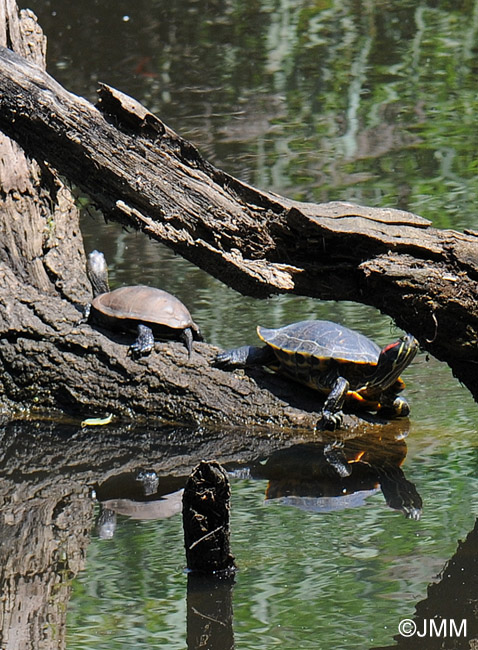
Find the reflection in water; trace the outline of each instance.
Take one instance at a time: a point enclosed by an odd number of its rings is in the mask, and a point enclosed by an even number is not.
[[[103,539],[111,539],[114,535],[116,528],[118,514],[133,519],[145,521],[165,519],[181,512],[183,489],[160,497],[156,496],[154,501],[137,501],[126,498],[110,499],[100,503],[100,512],[97,521],[97,528],[99,537]]]
[[[99,539],[113,539],[117,524],[117,514],[139,520],[164,519],[180,513],[182,509],[183,489],[173,489],[187,482],[185,478],[160,477],[154,470],[141,470],[118,475],[97,486],[95,492],[100,504],[100,512],[96,523]],[[235,580],[233,572],[214,574],[188,571],[187,578],[187,650],[200,650],[205,647],[211,650],[232,650],[234,646],[232,593]]]
[[[407,452],[403,430],[394,426],[389,432],[385,428],[382,436],[370,435],[341,442],[309,442],[278,449],[266,456],[231,465],[236,475],[241,473],[260,480],[268,479],[266,500],[276,500],[308,510],[329,512],[361,505],[365,496],[375,492],[380,486],[389,506],[403,511],[410,518],[418,519],[421,511],[421,499],[412,483],[405,478],[400,468]],[[112,538],[117,513],[132,519],[163,519],[179,511],[182,491],[186,477],[160,476],[154,470],[139,469],[114,475],[94,488],[102,509],[97,523],[101,539]],[[234,579],[187,573],[187,650],[205,648],[225,650],[234,648],[233,617],[232,599]]]
[[[100,436],[71,423],[61,424],[44,420],[7,422],[0,425],[0,594],[0,648],[10,650],[60,650],[66,647],[66,620],[73,580],[84,566],[94,512],[93,491],[108,507],[109,514],[122,506],[134,514],[137,507],[153,507],[158,498],[181,490],[187,471],[203,457],[212,454],[220,458],[239,458],[252,443],[264,445],[264,450],[280,443],[270,439],[260,441],[257,437],[211,432],[205,438],[200,431],[169,426],[150,426],[147,431],[132,424],[103,427]],[[121,578],[125,580],[123,593],[134,592],[139,571],[128,572],[129,564],[138,554],[145,555],[154,539],[148,543],[133,534],[126,539],[126,552],[121,554]],[[100,574],[104,585],[108,584],[110,563],[104,559],[117,542],[121,548],[121,533],[106,515],[101,536],[113,538],[103,546],[99,565],[93,572],[95,581]],[[178,566],[184,566],[184,553],[180,539],[171,548],[169,539],[164,539],[161,551],[183,554]],[[161,585],[174,577],[175,569],[170,567],[157,582]],[[111,621],[111,603],[108,603],[108,617]],[[170,476],[175,468],[178,476]]]
[[[135,473],[129,472],[123,475],[118,475],[97,486],[95,493],[100,505],[100,511],[96,523],[98,534],[101,539],[112,539],[116,530],[118,514],[138,520],[157,520],[170,517],[181,512],[183,488],[173,489],[184,482],[180,479],[165,477],[160,478],[154,470],[147,470],[141,469]]]
[[[467,650],[478,647],[478,520],[476,520],[474,528],[463,542],[459,543],[457,551],[442,570],[438,581],[431,584],[427,590],[427,597],[418,603],[415,609],[412,628],[417,631],[408,636],[397,634],[394,638],[397,644],[386,648],[374,648],[374,650],[414,650],[418,647],[422,650],[462,649]]]
[[[187,587],[187,650],[233,650],[234,646],[232,593],[234,582],[234,576],[225,576],[203,575],[195,573],[189,573]]]
[[[142,508],[182,489],[187,473],[202,458],[214,455],[236,472],[257,476],[257,480],[233,482],[232,548],[239,566],[234,593],[236,646],[245,648],[270,647],[277,641],[287,647],[312,647],[318,631],[324,629],[330,642],[324,648],[338,647],[332,640],[339,634],[351,635],[344,622],[361,607],[356,634],[362,635],[379,615],[391,626],[400,612],[408,614],[447,556],[431,557],[429,545],[442,550],[444,541],[453,549],[459,529],[453,517],[465,518],[471,507],[467,500],[449,492],[451,465],[467,476],[462,488],[473,489],[473,453],[458,452],[447,461],[445,478],[442,448],[438,446],[434,464],[421,471],[420,464],[412,465],[415,480],[419,471],[422,489],[433,495],[433,508],[427,508],[422,522],[392,521],[375,502],[366,508],[329,512],[327,517],[310,516],[296,508],[263,508],[264,478],[269,484],[269,498],[274,490],[305,488],[322,485],[323,493],[336,500],[340,486],[352,492],[352,480],[359,467],[357,491],[384,483],[384,477],[392,475],[392,485],[398,483],[391,468],[399,468],[406,454],[405,442],[394,432],[345,441],[342,448],[333,441],[296,444],[245,430],[221,432],[163,428],[104,427],[100,435],[74,427],[40,423],[14,423],[0,428],[1,455],[0,588],[3,595],[1,646],[17,650],[57,650],[66,646],[66,610],[69,614],[68,650],[96,647],[155,647],[158,638],[165,639],[164,647],[185,648],[186,588],[185,564],[183,541],[179,517],[144,521],[117,514],[118,524],[113,538],[107,541],[88,536],[93,523],[93,487],[101,503],[114,502]],[[221,584],[194,584],[188,602],[188,630],[200,630],[200,624],[214,626],[225,649],[233,634],[227,627],[230,590]],[[448,584],[450,597],[458,604],[463,595],[459,582]],[[72,582],[84,562],[88,545],[86,569]],[[393,633],[377,631],[380,639],[390,639]],[[403,509],[409,497],[398,491]],[[193,639],[202,633],[188,632]]]
[[[363,505],[365,499],[380,488],[389,507],[402,511],[407,518],[419,520],[422,509],[422,500],[413,483],[406,479],[400,466],[406,457],[406,445],[403,438],[369,435],[351,439],[339,444],[318,442],[296,445],[273,452],[269,457],[249,466],[251,478],[263,478],[269,480],[265,500],[279,502],[315,512],[329,512]]]
[[[360,3],[258,2],[191,0],[85,1],[80,5],[62,0],[23,0],[22,4],[36,11],[49,39],[49,71],[71,90],[95,100],[98,78],[138,98],[174,128],[193,141],[214,164],[255,185],[306,200],[354,200],[362,204],[398,206],[434,219],[436,225],[474,227],[473,197],[478,193],[473,153],[476,147],[473,118],[477,111],[474,47],[478,22],[476,2],[420,4],[405,1]],[[455,66],[447,65],[452,56]]]

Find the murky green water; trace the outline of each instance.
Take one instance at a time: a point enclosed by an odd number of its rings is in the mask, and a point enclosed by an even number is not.
[[[339,199],[411,209],[442,227],[478,229],[477,213],[478,2],[362,2],[267,0],[96,1],[34,0],[27,5],[36,11],[49,38],[49,71],[70,89],[94,100],[98,80],[134,95],[183,136],[193,141],[210,161],[252,184],[300,199],[322,201]],[[252,478],[245,467],[233,477],[232,545],[239,569],[232,595],[236,649],[367,648],[392,644],[400,619],[413,617],[415,607],[474,524],[478,511],[476,404],[443,365],[421,354],[405,376],[412,413],[403,472],[424,499],[422,519],[414,522],[387,506],[381,491],[371,491],[360,506],[323,512],[319,502],[298,501],[295,505],[265,501],[268,479]],[[86,568],[74,582],[68,617],[67,649],[186,648],[187,599],[180,516],[143,522],[119,514],[113,539],[102,539],[96,531],[88,548]],[[397,334],[391,321],[373,310],[356,304],[322,303],[298,297],[281,297],[259,302],[238,295],[143,236],[126,233],[112,223],[106,226],[90,209],[84,217],[85,249],[99,248],[107,253],[113,285],[139,281],[160,284],[186,301],[209,341],[225,347],[255,341],[255,323],[273,326],[311,317],[336,319],[385,343]]]

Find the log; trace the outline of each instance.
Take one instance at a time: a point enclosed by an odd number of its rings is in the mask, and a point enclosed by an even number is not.
[[[5,47],[0,49],[0,128],[38,162],[43,187],[48,187],[48,200],[59,208],[56,169],[88,194],[107,216],[142,230],[239,291],[259,297],[284,292],[336,300],[349,299],[371,304],[393,317],[402,328],[415,334],[424,348],[448,364],[476,398],[478,394],[477,305],[478,235],[471,232],[440,231],[418,216],[399,210],[362,207],[346,203],[306,204],[258,190],[213,167],[187,142],[136,101],[105,85],[100,87],[98,107],[60,87],[41,67]],[[312,408],[297,398],[288,384],[261,371],[240,377],[209,367],[216,350],[206,344],[198,344],[190,361],[175,344],[157,344],[157,353],[137,363],[125,356],[126,340],[77,324],[81,305],[90,299],[76,220],[57,215],[30,229],[22,228],[16,259],[12,259],[9,246],[0,245],[0,276],[4,282],[0,297],[0,360],[4,368],[1,390],[11,405],[130,416],[146,415],[190,422],[224,422],[259,426],[312,427],[317,419],[317,402]],[[2,231],[10,233],[21,217],[2,215]],[[43,233],[38,251],[28,256],[32,232]],[[41,277],[30,278],[30,258],[44,271]]]
[[[249,376],[226,373],[212,367],[211,362],[217,350],[208,344],[196,344],[190,360],[183,347],[175,343],[157,343],[154,354],[137,362],[127,356],[128,338],[92,329],[88,324],[79,324],[83,306],[91,299],[91,290],[85,274],[85,259],[79,227],[79,215],[69,190],[61,182],[52,167],[41,157],[36,161],[28,158],[16,142],[3,135],[0,173],[4,207],[0,213],[0,387],[3,408],[13,413],[62,411],[79,417],[112,414],[119,418],[158,418],[186,423],[247,425],[257,431],[276,428],[312,430],[318,417],[318,397],[311,392],[298,397],[288,382],[259,370]],[[3,41],[24,54],[29,50],[45,52],[43,35],[30,11],[18,14],[14,1],[0,3],[0,25],[5,26]],[[45,73],[18,56],[18,60],[38,76]],[[91,173],[99,181],[102,171],[98,168]],[[350,418],[348,424],[353,428],[362,424]],[[35,58],[34,63],[44,65],[44,60]],[[85,102],[79,101],[86,108],[96,110]],[[8,56],[15,58],[13,53],[6,50]]]
[[[181,344],[157,343],[155,353],[136,363],[127,354],[128,338],[93,330],[88,324],[79,324],[84,305],[91,300],[91,289],[85,273],[85,259],[79,224],[79,213],[69,190],[41,155],[37,161],[28,157],[17,143],[6,136],[0,135],[0,177],[3,204],[0,213],[0,391],[3,410],[15,415],[38,412],[68,413],[80,418],[110,413],[119,418],[157,418],[186,423],[222,425],[228,423],[251,426],[258,430],[267,430],[274,426],[289,428],[312,428],[317,420],[317,400],[310,395],[307,402],[294,402],[293,389],[284,381],[269,378],[265,372],[258,372],[255,379],[222,372],[210,366],[217,349],[207,344],[196,344],[190,360]],[[28,11],[18,12],[14,0],[4,0],[0,5],[0,44],[8,44],[29,59],[19,58],[22,63],[41,76],[44,65],[45,40],[33,14]],[[94,174],[98,182],[102,171],[96,168]],[[306,413],[300,407],[305,405],[312,412]]]

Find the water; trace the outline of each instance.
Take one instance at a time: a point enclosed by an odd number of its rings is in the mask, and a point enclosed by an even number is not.
[[[477,75],[478,3],[329,2],[165,0],[61,2],[57,0],[33,0],[27,4],[36,11],[49,38],[49,71],[69,89],[94,100],[98,81],[104,81],[138,98],[183,136],[193,141],[211,162],[247,182],[302,200],[345,200],[410,209],[444,227],[476,229]],[[367,485],[360,505],[325,511],[315,493],[307,499],[264,500],[272,491],[270,479],[260,476],[256,458],[228,459],[232,478],[232,546],[239,568],[232,594],[234,646],[241,649],[370,648],[392,644],[400,619],[413,617],[415,607],[474,524],[478,513],[476,405],[444,365],[421,354],[405,374],[412,414],[401,449],[405,478],[413,483],[423,499],[423,516],[418,522],[389,507],[377,486]],[[142,521],[118,514],[113,538],[103,540],[95,526],[87,542],[85,567],[73,581],[68,608],[66,649],[185,648],[188,601],[180,516]],[[83,219],[85,249],[103,249],[110,264],[112,285],[137,282],[159,284],[185,301],[209,341],[224,347],[256,342],[255,324],[275,326],[305,318],[331,318],[360,330],[383,344],[397,336],[395,324],[371,308],[351,303],[323,303],[300,297],[278,297],[262,302],[238,295],[156,243],[103,221],[89,205]],[[181,461],[194,450],[156,449],[151,441],[133,439],[122,455],[97,465],[82,481],[90,489],[149,461],[152,467],[166,457]],[[278,449],[263,450],[262,464]],[[204,432],[196,438],[198,448],[210,434]],[[62,472],[71,477],[73,461]],[[98,518],[100,504],[91,502]]]
[[[406,477],[417,485],[424,499],[424,514],[420,522],[405,519],[402,514],[387,507],[380,491],[367,495],[362,506],[324,513],[263,501],[268,485],[267,480],[232,479],[232,546],[239,568],[233,593],[235,643],[237,648],[365,648],[390,642],[400,620],[413,616],[415,603],[425,597],[428,583],[436,580],[447,559],[455,552],[457,541],[473,525],[478,509],[473,497],[478,483],[472,469],[476,464],[476,452],[471,435],[460,441],[433,437],[415,427],[408,438],[408,458],[405,464]],[[97,648],[144,647],[185,647],[186,585],[180,516],[175,516],[167,520],[138,522],[124,517],[118,518],[116,533],[112,540],[102,540],[94,535],[89,548],[87,569],[77,580],[70,610],[70,648],[90,648],[93,639]]]

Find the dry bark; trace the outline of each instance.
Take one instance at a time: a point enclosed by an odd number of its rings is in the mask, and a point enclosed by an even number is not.
[[[85,260],[79,225],[79,215],[70,193],[42,156],[37,161],[26,156],[17,143],[1,134],[0,145],[0,172],[3,206],[0,215],[0,360],[2,367],[0,386],[3,407],[22,412],[31,408],[58,409],[79,415],[103,415],[107,412],[126,417],[145,416],[192,423],[203,422],[231,422],[266,427],[274,423],[289,426],[312,426],[317,417],[288,407],[287,393],[293,393],[285,382],[275,381],[276,389],[285,391],[283,400],[261,389],[254,381],[216,370],[210,364],[216,350],[206,344],[196,344],[193,356],[189,359],[180,343],[157,344],[156,353],[137,363],[126,355],[129,340],[94,330],[87,324],[78,325],[84,305],[91,299],[91,290],[85,274]],[[45,45],[43,36],[31,13],[23,11],[19,17],[14,1],[0,3],[1,42],[26,55],[28,48],[44,55]],[[35,56],[33,62],[44,67],[44,58]],[[102,171],[96,168],[94,174],[99,184]],[[34,67],[34,74],[42,75],[42,67]],[[31,65],[22,57],[21,65]],[[60,143],[59,150],[67,151]],[[89,104],[79,101],[88,109]]]
[[[124,340],[78,324],[79,304],[89,300],[77,214],[53,171],[53,167],[89,194],[105,214],[144,231],[238,290],[258,297],[284,291],[326,299],[350,299],[371,304],[394,317],[398,325],[415,334],[425,349],[447,362],[476,397],[478,393],[477,306],[478,238],[475,234],[435,230],[426,220],[405,211],[362,207],[344,203],[304,204],[256,189],[211,166],[198,151],[135,101],[102,85],[98,107],[68,92],[34,63],[4,47],[0,52],[0,128],[35,159],[33,179],[15,171],[15,183],[3,183],[4,200],[15,207],[1,216],[0,270],[3,286],[0,295],[0,360],[3,365],[2,393],[11,404],[102,414],[158,416],[185,422],[226,422],[260,426],[312,427],[318,414],[305,412],[314,401],[302,402],[287,383],[260,371],[243,378],[209,367],[215,352],[208,344],[195,344],[195,354],[188,360],[179,344],[157,344],[157,353],[137,363],[126,356]],[[16,152],[1,169],[8,179],[19,159]],[[21,199],[31,206],[18,208],[19,185]],[[2,43],[14,47],[10,35]],[[20,164],[30,173],[29,160]],[[35,212],[35,222],[29,222],[29,212]]]

